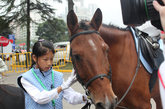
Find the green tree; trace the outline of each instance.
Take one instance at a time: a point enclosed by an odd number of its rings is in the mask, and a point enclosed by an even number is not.
[[[1,17],[0,18],[0,36],[4,36],[4,37],[8,38],[8,35],[13,33],[12,32],[12,31],[9,26],[9,22],[8,22]]]
[[[41,38],[45,39],[50,40],[53,42],[65,41],[68,40],[67,27],[64,21],[60,19],[54,18],[51,20],[50,19],[39,25],[38,29],[36,33],[36,34],[41,37],[38,38],[43,39]]]
[[[9,23],[10,22],[17,22],[13,24],[16,24],[20,26],[26,26],[27,28],[27,51],[30,51],[30,23],[33,22],[34,22],[31,17],[30,14],[31,11],[35,12],[40,14],[42,19],[44,20],[48,18],[52,18],[54,13],[54,9],[52,8],[51,7],[51,6],[46,3],[39,2],[41,1],[39,0],[30,0],[32,1],[28,0],[1,0],[0,2],[1,6],[0,4],[0,10],[4,12],[1,12],[1,16],[7,19]],[[61,2],[61,0],[53,0],[56,1]]]

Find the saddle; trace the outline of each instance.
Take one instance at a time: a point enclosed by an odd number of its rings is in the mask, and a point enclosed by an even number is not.
[[[153,71],[150,78],[149,84],[150,92],[152,91],[152,87],[153,89],[155,82],[156,84],[157,76],[157,72],[161,63],[164,61],[163,51],[160,48],[160,46],[158,42],[160,40],[160,36],[150,37],[152,36],[150,36],[146,33],[137,29],[135,29],[135,31],[138,37],[139,37],[139,42],[140,40],[139,44],[141,45],[139,45],[143,56],[148,63],[151,67],[153,70]]]
[[[142,35],[141,33],[140,43],[140,47],[142,52],[143,57],[146,59],[149,64],[154,70],[159,68],[160,65],[164,59],[163,54],[163,52],[160,48],[160,46],[158,42],[160,38],[158,39],[159,38],[155,38],[155,39],[147,35],[149,34],[142,32],[141,31]]]
[[[22,89],[15,86],[8,85],[4,84],[0,84],[0,109],[25,109],[25,102],[24,93]]]

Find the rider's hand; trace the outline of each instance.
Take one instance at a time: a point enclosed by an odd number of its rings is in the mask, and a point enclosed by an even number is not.
[[[66,82],[65,80],[61,86],[63,91],[64,90],[67,89],[73,84],[77,81],[76,74],[75,75],[75,70],[73,69],[71,74],[68,78]]]
[[[153,3],[154,8],[159,12],[160,16],[161,24],[163,28],[164,32],[165,30],[165,6],[160,5],[156,0],[154,0]],[[165,0],[162,0],[164,4],[165,4]]]

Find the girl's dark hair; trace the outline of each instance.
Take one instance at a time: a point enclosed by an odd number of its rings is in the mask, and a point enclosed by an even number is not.
[[[44,55],[49,51],[52,51],[53,55],[55,52],[54,47],[52,42],[51,42],[47,40],[41,39],[37,41],[34,45],[32,51],[32,55],[35,55],[37,58]],[[32,58],[32,62],[31,69],[35,63],[33,59]]]

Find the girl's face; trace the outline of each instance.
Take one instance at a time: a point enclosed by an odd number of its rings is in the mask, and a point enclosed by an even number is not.
[[[48,71],[51,67],[53,63],[53,59],[54,55],[51,51],[48,51],[46,54],[37,58],[35,55],[32,56],[34,61],[35,61],[36,65],[36,68],[40,68],[41,71]]]

